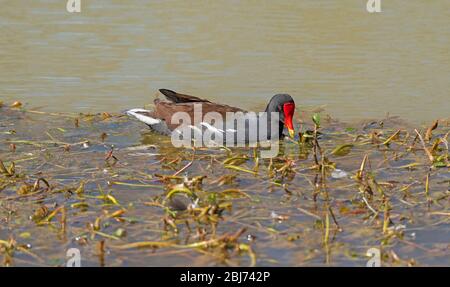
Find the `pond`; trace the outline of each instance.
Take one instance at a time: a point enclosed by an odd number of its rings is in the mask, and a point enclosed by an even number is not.
[[[450,1],[444,0],[382,1],[382,13],[367,13],[365,0],[204,1],[81,0],[81,13],[67,13],[65,0],[0,1],[0,266],[65,266],[69,249],[78,248],[83,266],[365,266],[369,260],[368,251],[379,252],[382,266],[448,266],[450,255],[450,178],[448,154],[450,74],[449,52],[450,42]],[[289,93],[296,102],[295,125],[296,137],[280,141],[280,153],[274,158],[261,158],[259,148],[174,148],[169,138],[152,133],[142,124],[126,116],[125,110],[150,106],[161,87],[249,110],[262,111],[273,94]]]
[[[382,266],[448,265],[450,224],[448,143],[449,121],[441,120],[437,126],[414,127],[396,118],[390,117],[375,121],[344,123],[323,114],[318,127],[309,120],[304,125],[301,137],[281,142],[279,156],[269,159],[260,158],[258,148],[174,149],[169,138],[156,135],[139,123],[121,114],[107,113],[90,114],[68,113],[50,113],[20,107],[17,102],[13,107],[4,106],[0,111],[0,263],[9,266],[64,266],[68,248],[79,248],[83,266],[365,266],[368,259],[366,252],[372,248],[380,249]]]
[[[342,120],[379,119],[389,113],[417,124],[430,124],[435,118],[449,117],[448,108],[450,68],[448,48],[450,44],[449,14],[450,2],[445,0],[382,1],[383,12],[370,14],[366,9],[366,1],[356,0],[326,1],[307,0],[259,1],[198,1],[194,4],[186,1],[148,1],[142,0],[116,1],[108,0],[82,1],[81,13],[67,13],[65,0],[40,0],[36,1],[11,1],[1,6],[0,23],[2,34],[0,41],[0,97],[10,102],[18,100],[49,111],[66,112],[118,112],[150,103],[158,88],[166,88],[249,109],[263,108],[267,100],[276,93],[290,93],[294,98],[301,113],[304,107],[323,107],[334,117]]]

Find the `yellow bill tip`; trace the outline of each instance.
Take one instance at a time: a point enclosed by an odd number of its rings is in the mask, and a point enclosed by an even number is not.
[[[296,137],[295,136],[295,131],[292,129],[287,130],[289,131],[289,136],[292,138]]]

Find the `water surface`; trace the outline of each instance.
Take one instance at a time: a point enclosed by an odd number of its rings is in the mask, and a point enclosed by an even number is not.
[[[341,119],[381,118],[388,112],[416,123],[429,122],[434,119],[448,116],[450,62],[450,2],[446,0],[423,1],[419,0],[402,1],[398,0],[382,1],[382,13],[370,14],[365,10],[366,0],[328,1],[194,1],[145,1],[141,0],[119,1],[108,0],[82,1],[82,12],[78,14],[67,13],[64,0],[12,1],[0,0],[0,98],[7,101],[18,100],[52,111],[78,111],[82,112],[119,111],[132,107],[140,107],[151,100],[158,88],[169,88],[250,109],[261,107],[274,93],[285,92],[292,94],[300,107],[324,105],[329,114]]]

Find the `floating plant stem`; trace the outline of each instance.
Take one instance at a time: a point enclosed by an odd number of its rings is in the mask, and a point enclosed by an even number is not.
[[[396,132],[383,142],[383,145],[389,145],[389,143],[397,137],[398,137],[399,133],[400,135],[401,130],[397,130]]]
[[[383,227],[383,234],[387,234],[388,232],[388,230],[390,219],[389,202],[387,198],[385,196],[383,203],[384,201],[384,210]]]
[[[252,170],[246,169],[239,166],[231,165],[225,165],[224,167],[226,168],[235,170],[248,173],[255,175],[257,175],[257,172],[256,172]]]
[[[416,128],[415,131],[420,140],[420,141],[422,145],[423,149],[427,155],[430,162],[432,163],[434,162],[434,158],[433,156],[430,152],[426,146],[426,145],[421,135],[417,130]]]
[[[430,205],[432,201],[430,196],[429,193],[429,189],[430,181],[429,183],[430,173],[427,173],[426,177],[425,188],[425,194],[428,205]]]

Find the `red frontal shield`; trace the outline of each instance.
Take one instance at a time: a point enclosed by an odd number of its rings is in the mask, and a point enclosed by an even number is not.
[[[295,104],[291,102],[290,103],[286,103],[283,105],[283,109],[285,120],[285,125],[287,128],[291,137],[294,137],[293,119],[293,115],[295,111]]]

